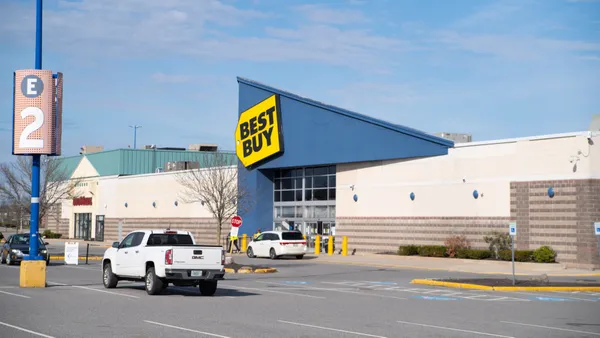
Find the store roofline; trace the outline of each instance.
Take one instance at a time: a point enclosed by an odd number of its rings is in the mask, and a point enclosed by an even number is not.
[[[554,139],[574,137],[581,136],[590,136],[590,132],[593,137],[600,136],[600,132],[580,131],[578,132],[559,133],[553,134],[548,134],[515,138],[499,139],[495,140],[472,142],[458,143],[454,145],[454,148],[461,148],[478,146],[500,144],[521,142],[522,141],[534,141],[550,139]]]
[[[414,137],[449,147],[454,147],[454,141],[435,136],[419,130],[405,126],[396,124],[383,120],[374,118],[369,116],[345,109],[327,104],[311,99],[280,89],[249,79],[237,76],[238,83],[240,83],[251,86],[283,96],[296,101],[330,111],[344,116],[356,119]]]

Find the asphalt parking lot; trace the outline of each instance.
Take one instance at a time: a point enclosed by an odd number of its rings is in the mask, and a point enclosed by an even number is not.
[[[267,264],[278,267],[279,273],[251,275],[228,274],[214,297],[201,297],[197,289],[170,287],[164,295],[148,296],[140,283],[120,282],[118,288],[107,290],[102,286],[100,263],[95,261],[87,265],[69,266],[53,263],[48,267],[47,278],[49,287],[45,289],[19,289],[19,266],[0,265],[0,337],[266,337],[591,337],[600,336],[600,292],[493,292],[450,289],[409,284],[412,278],[469,276],[464,274],[427,271],[399,270],[319,263],[315,260],[252,260],[237,257],[237,262]]]

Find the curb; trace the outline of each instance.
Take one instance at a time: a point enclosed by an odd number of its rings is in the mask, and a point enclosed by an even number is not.
[[[226,268],[224,269],[226,273],[241,274],[257,274],[270,273],[274,273],[278,271],[277,269],[273,268],[260,268],[253,270],[249,268],[241,268],[236,272],[234,269],[230,268]]]
[[[511,286],[487,286],[475,284],[460,283],[440,281],[424,279],[413,279],[410,284],[417,284],[435,286],[442,286],[451,288],[472,289],[492,291],[589,291],[596,292],[600,291],[600,287],[596,286],[587,287],[583,286]]]
[[[509,272],[497,272],[489,271],[479,272],[468,270],[458,269],[436,268],[423,267],[406,265],[404,265],[373,263],[351,262],[320,260],[316,258],[315,263],[336,264],[359,266],[399,269],[406,269],[428,271],[440,271],[451,272],[466,273],[480,275],[513,275]],[[600,273],[576,273],[572,274],[566,273],[554,273],[545,273],[549,277],[600,277]],[[544,273],[542,272],[534,272],[530,273],[515,273],[515,276],[536,276]]]
[[[95,256],[89,256],[88,259],[88,261],[98,261],[103,259],[103,257]],[[51,261],[56,260],[64,260],[65,257],[63,256],[52,256],[51,254],[50,259]],[[86,259],[84,255],[84,257],[81,257],[80,255],[79,260],[84,260]]]

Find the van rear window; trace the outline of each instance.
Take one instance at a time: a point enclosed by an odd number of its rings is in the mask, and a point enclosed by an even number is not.
[[[282,235],[282,239],[285,240],[302,240],[304,239],[302,233],[298,232],[283,232]]]
[[[193,245],[193,241],[190,235],[184,234],[151,234],[148,239],[147,246],[173,245]]]

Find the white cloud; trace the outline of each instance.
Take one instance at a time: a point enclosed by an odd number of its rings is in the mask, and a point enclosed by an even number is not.
[[[333,8],[323,5],[315,4],[306,4],[304,5],[296,6],[296,10],[305,16],[311,21],[319,23],[343,25],[348,24],[366,23],[370,21],[360,10]]]
[[[214,61],[235,60],[262,62],[291,61],[304,61],[346,66],[358,69],[370,64],[392,62],[395,54],[408,50],[410,45],[405,41],[384,37],[365,30],[339,29],[327,25],[314,23],[322,21],[341,23],[365,19],[359,11],[337,11],[333,13],[321,6],[302,7],[310,22],[295,29],[282,29],[267,26],[263,34],[235,36],[222,29],[231,26],[257,25],[253,20],[259,19],[258,29],[270,23],[265,19],[276,15],[256,10],[239,9],[216,0],[191,1],[177,0],[113,0],[99,1],[85,0],[81,2],[61,2],[58,10],[46,9],[44,21],[44,35],[45,49],[62,52],[73,58],[127,58],[184,55],[206,58]],[[22,22],[32,22],[35,12],[32,4],[11,7],[10,14],[0,14],[0,34],[24,38],[33,34],[33,25],[21,25]]]

